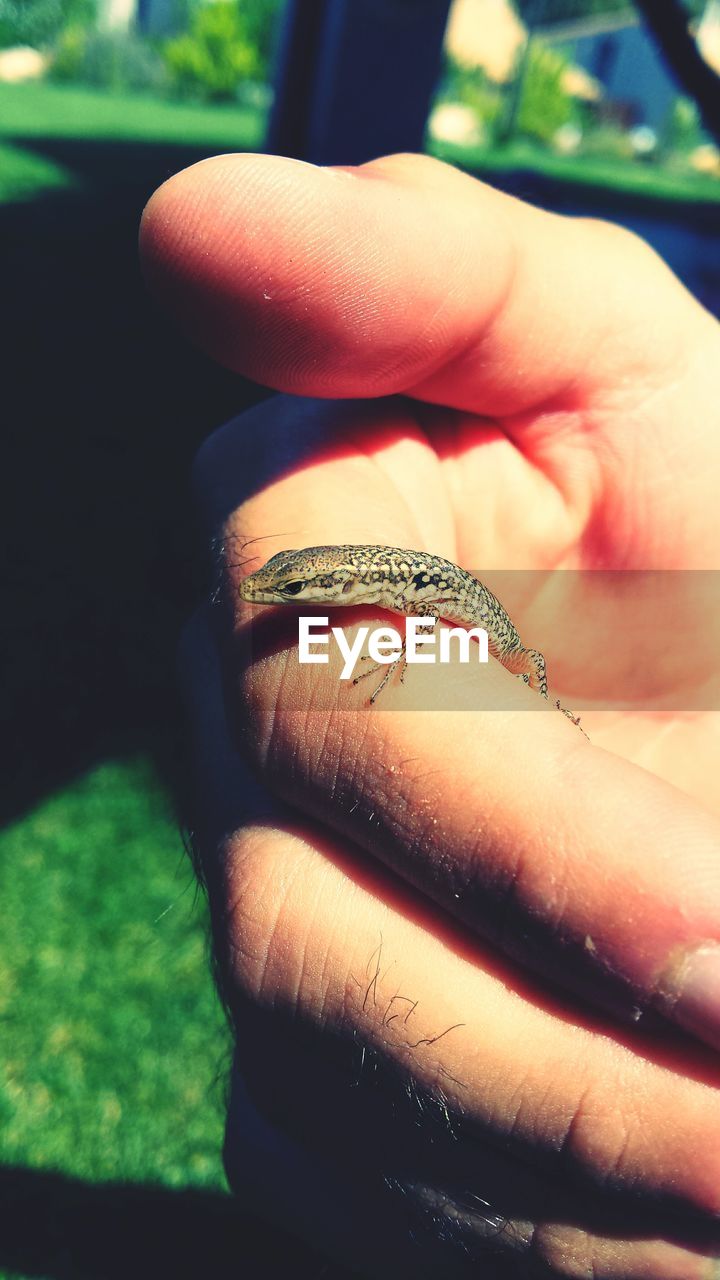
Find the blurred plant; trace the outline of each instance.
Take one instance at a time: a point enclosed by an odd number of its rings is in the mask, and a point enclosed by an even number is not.
[[[138,36],[128,32],[108,32],[88,31],[76,25],[65,28],[54,49],[50,73],[54,80],[74,82],[116,91],[133,90],[159,91],[166,87],[168,78],[163,60],[153,46]]]
[[[70,25],[61,34],[53,48],[49,74],[52,79],[71,82],[81,79],[81,72],[87,41],[86,31],[81,25]]]
[[[260,75],[262,79],[268,79],[270,74],[270,65],[274,49],[276,32],[280,15],[287,0],[250,0],[243,4],[242,13],[247,32],[248,39],[255,48],[260,62]]]
[[[587,129],[584,135],[581,154],[601,159],[618,160],[626,160],[632,157],[632,146],[628,131],[615,124],[604,122]]]
[[[481,135],[488,141],[493,139],[504,109],[504,89],[488,78],[483,69],[479,67],[465,67],[448,58],[445,71],[442,99],[445,104],[458,104],[471,110],[475,116]]]
[[[639,124],[629,130],[628,137],[632,150],[633,155],[640,160],[648,161],[656,157],[658,150],[658,136],[655,130],[646,124]]]
[[[235,0],[217,0],[196,10],[192,18],[189,31],[165,43],[163,54],[173,85],[181,95],[215,101],[234,100],[242,81],[261,78],[262,62],[257,46],[252,40],[247,20]]]
[[[524,61],[515,125],[518,132],[537,138],[544,142],[550,142],[563,126],[578,121],[579,109],[575,100],[564,87],[564,78],[570,62],[559,50],[548,47],[533,38]]]
[[[583,140],[583,130],[577,122],[568,122],[560,126],[553,137],[553,145],[555,150],[563,155],[573,155],[578,152]]]
[[[96,0],[0,0],[0,49],[20,45],[27,45],[37,48],[42,48],[51,43],[66,24],[86,25],[95,18]]]
[[[699,111],[695,103],[689,98],[681,96],[676,99],[671,112],[667,127],[666,146],[672,151],[686,154],[702,143],[704,139]]]

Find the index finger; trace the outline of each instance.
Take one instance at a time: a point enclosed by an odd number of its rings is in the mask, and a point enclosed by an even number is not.
[[[402,393],[491,416],[517,413],[540,404],[574,408],[617,384],[621,371],[630,369],[639,388],[668,383],[707,330],[708,316],[645,244],[609,225],[570,219],[535,209],[425,156],[395,156],[354,169],[321,169],[277,156],[233,155],[207,160],[171,178],[152,198],[144,214],[141,241],[147,277],[193,338],[220,361],[268,386],[306,396],[371,397]],[[653,317],[652,342],[647,332],[648,315]]]

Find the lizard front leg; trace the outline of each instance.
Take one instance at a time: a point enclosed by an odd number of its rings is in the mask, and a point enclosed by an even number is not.
[[[389,663],[380,683],[371,696],[369,702],[373,705],[395,671],[400,667],[400,679],[403,684],[407,665],[406,651],[407,647],[407,637],[405,636],[402,643],[401,650],[397,657]],[[438,620],[441,615],[432,608],[423,609],[423,615],[433,620],[419,628],[419,630],[434,630]],[[376,664],[353,678],[354,684],[380,670],[381,664]],[[370,655],[363,655],[361,661],[370,660]]]

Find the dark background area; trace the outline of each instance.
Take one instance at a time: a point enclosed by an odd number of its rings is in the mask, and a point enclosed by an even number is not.
[[[201,157],[198,152],[126,145],[67,145],[52,148],[89,180],[83,194],[61,192],[38,201],[0,205],[1,279],[6,326],[2,382],[5,425],[5,493],[2,516],[7,576],[3,593],[3,693],[6,757],[3,767],[2,819],[11,818],[93,760],[122,751],[152,748],[165,774],[177,728],[173,655],[179,627],[207,573],[189,499],[189,467],[200,441],[216,426],[257,399],[261,392],[212,364],[184,342],[147,298],[138,266],[136,229],[145,200],[165,177]]]

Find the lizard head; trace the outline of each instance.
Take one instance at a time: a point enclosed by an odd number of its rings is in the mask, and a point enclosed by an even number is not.
[[[338,599],[339,595],[348,595],[357,581],[357,568],[342,558],[343,547],[313,547],[300,550],[288,550],[277,553],[258,571],[249,575],[240,583],[239,594],[243,600],[254,603],[323,603]]]

